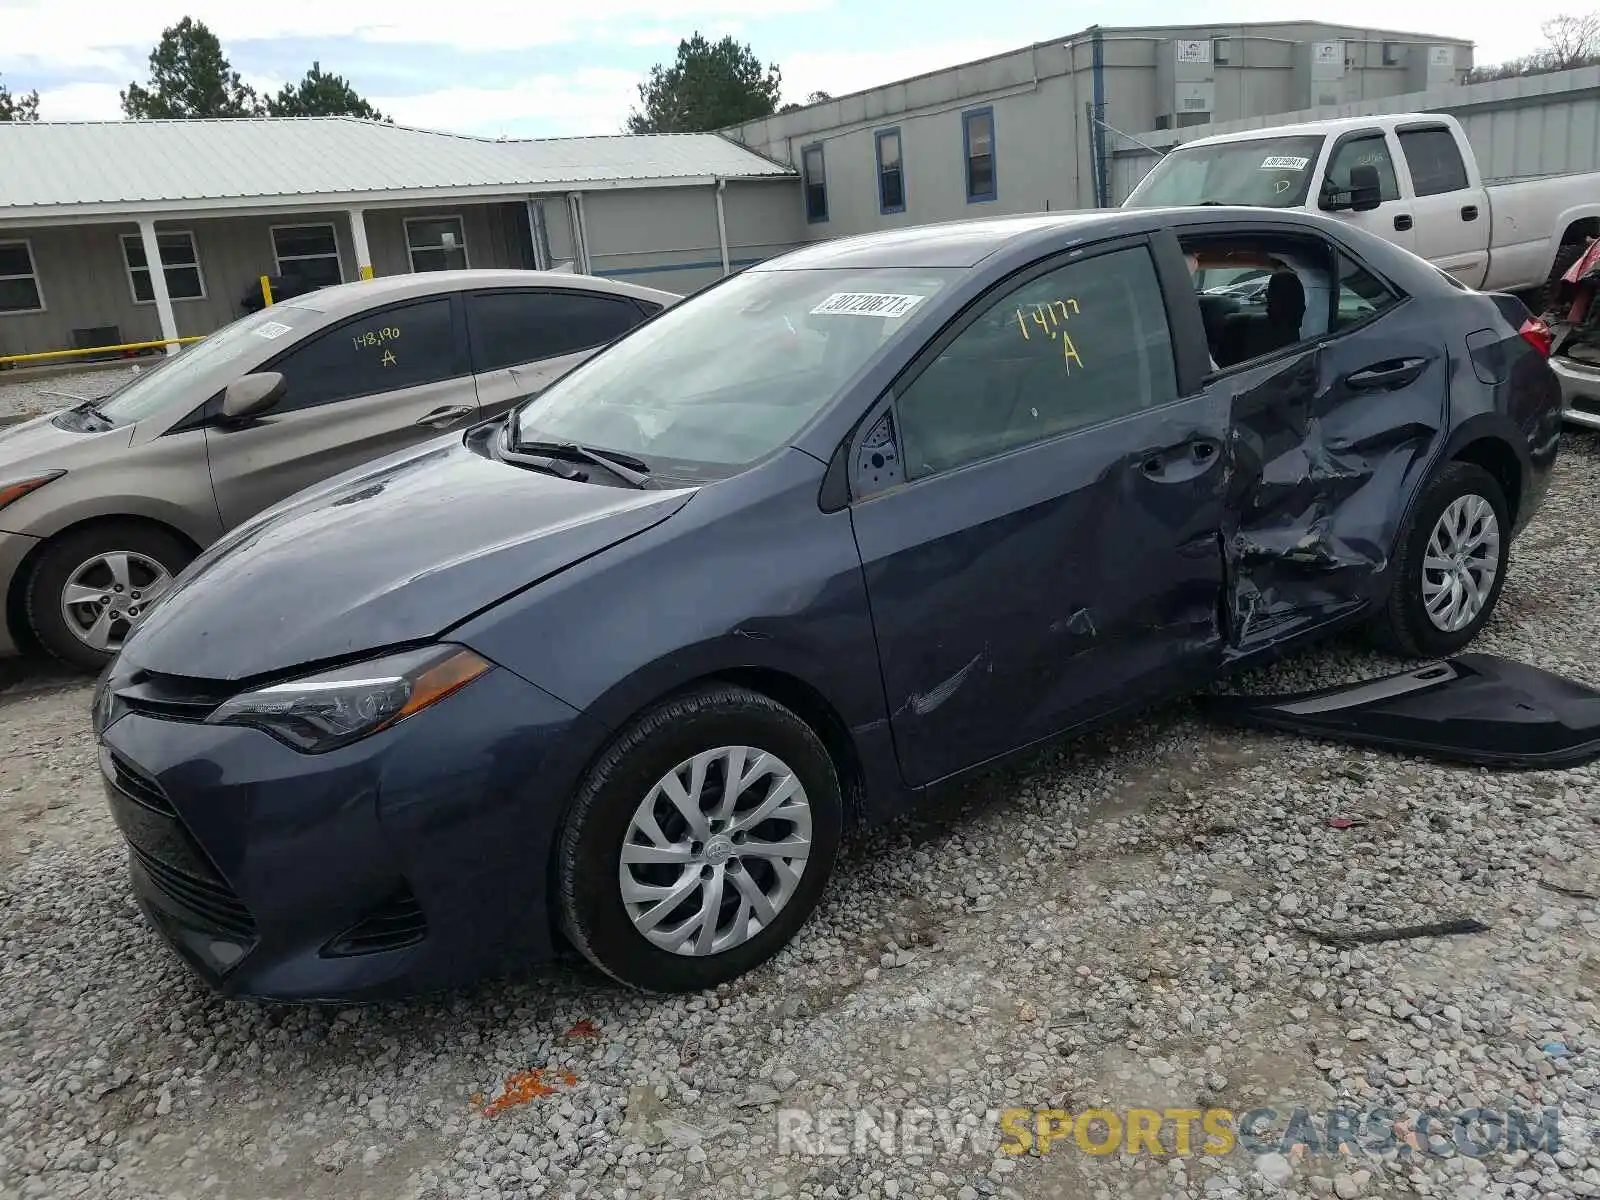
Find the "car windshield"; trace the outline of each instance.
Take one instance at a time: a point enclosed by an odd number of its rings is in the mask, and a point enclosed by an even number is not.
[[[745,272],[669,310],[593,358],[518,410],[512,429],[517,442],[572,442],[629,455],[649,464],[653,472],[715,478],[730,475],[779,449],[792,438],[889,339],[917,318],[926,300],[962,274],[958,269],[861,268]]]
[[[1304,203],[1323,139],[1322,135],[1264,138],[1178,148],[1164,156],[1131,193],[1123,207],[1185,207],[1208,203],[1292,209]]]
[[[130,424],[158,411],[196,379],[261,346],[261,339],[274,340],[293,333],[294,328],[316,314],[310,309],[280,304],[262,309],[233,322],[139,374],[96,403],[97,410],[115,425]]]

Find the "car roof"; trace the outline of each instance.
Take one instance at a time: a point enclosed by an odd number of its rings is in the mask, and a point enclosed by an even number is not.
[[[1144,234],[1158,228],[1203,229],[1209,225],[1244,221],[1289,232],[1344,232],[1348,227],[1321,216],[1300,211],[1236,206],[1123,208],[1042,213],[948,222],[858,235],[808,246],[750,268],[750,272],[813,269],[866,268],[971,268],[998,253],[1026,255],[1049,243],[1064,246],[1126,235]]]
[[[284,299],[283,304],[336,317],[358,312],[377,304],[408,298],[484,288],[519,287],[554,287],[648,300],[668,306],[682,298],[674,293],[609,279],[572,273],[515,269],[466,269],[387,276],[330,286]]]

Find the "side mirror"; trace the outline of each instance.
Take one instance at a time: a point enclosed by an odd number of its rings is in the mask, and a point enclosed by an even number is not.
[[[1350,207],[1355,211],[1369,211],[1378,207],[1381,202],[1381,187],[1377,168],[1372,165],[1359,165],[1352,168],[1351,175]]]
[[[1371,165],[1359,165],[1351,169],[1351,187],[1347,190],[1339,189],[1325,182],[1319,201],[1319,207],[1325,211],[1369,211],[1381,205],[1381,188],[1377,168]]]
[[[243,421],[264,413],[280,401],[285,393],[285,380],[279,372],[258,372],[243,376],[227,386],[222,395],[221,415],[230,421]]]

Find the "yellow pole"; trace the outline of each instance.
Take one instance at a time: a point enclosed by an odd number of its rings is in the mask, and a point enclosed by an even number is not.
[[[269,276],[264,274],[260,278],[261,289],[264,301],[266,306],[270,306],[274,303],[271,289]]]
[[[133,350],[161,348],[170,344],[182,345],[204,340],[199,336],[189,336],[172,339],[164,339],[99,347],[79,348],[75,349],[39,352],[0,356],[0,363],[10,363],[31,362],[50,358],[73,357],[102,353]]]

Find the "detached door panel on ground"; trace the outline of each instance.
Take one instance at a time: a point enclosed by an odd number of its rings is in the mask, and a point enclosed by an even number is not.
[[[984,300],[925,352],[882,415],[873,417],[853,454],[854,530],[862,557],[897,750],[908,783],[925,784],[1162,690],[1187,670],[1220,657],[1221,529],[1227,402],[1206,394],[1180,401],[1162,299],[1148,249],[1140,244],[1062,266],[1030,268],[999,300]],[[883,478],[884,449],[905,468],[900,481]]]

